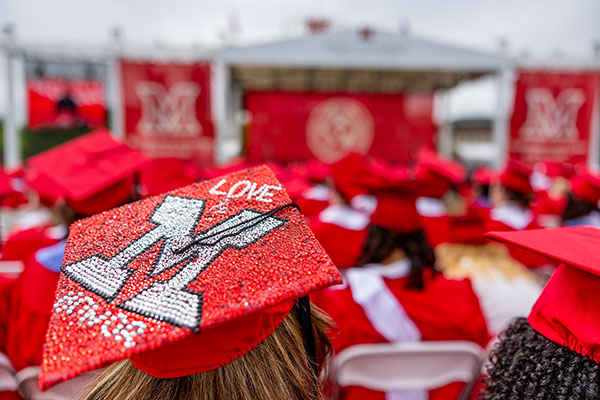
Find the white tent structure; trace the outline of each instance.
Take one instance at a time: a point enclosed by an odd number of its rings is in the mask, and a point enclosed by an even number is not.
[[[219,153],[221,161],[238,154],[240,142],[238,124],[244,90],[282,90],[299,91],[395,93],[414,91],[437,92],[441,94],[441,111],[439,151],[448,154],[452,137],[449,120],[448,101],[444,93],[462,81],[474,79],[490,74],[499,75],[498,102],[494,131],[497,164],[503,159],[506,147],[508,101],[511,82],[512,64],[505,58],[500,56],[416,38],[406,35],[364,29],[351,31],[316,33],[304,37],[267,44],[224,49],[214,56],[213,112],[218,134]]]

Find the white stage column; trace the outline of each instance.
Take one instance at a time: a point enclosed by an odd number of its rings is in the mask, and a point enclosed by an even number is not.
[[[217,164],[225,163],[237,155],[236,153],[235,133],[233,129],[231,96],[230,67],[216,56],[212,61],[211,78],[211,105],[214,128],[214,159]]]
[[[111,47],[110,56],[107,65],[107,85],[108,105],[110,112],[110,119],[109,124],[111,132],[115,137],[125,140],[125,132],[123,112],[123,102],[121,87],[121,76],[120,61],[122,53],[122,30],[118,27],[114,27],[111,33]]]
[[[512,99],[514,92],[514,71],[512,66],[507,63],[497,74],[497,99],[496,114],[493,127],[493,140],[495,152],[495,159],[492,165],[496,168],[501,168],[508,155],[509,125],[508,126],[509,114],[512,107]]]
[[[4,155],[4,167],[8,169],[14,168],[20,166],[22,162],[22,158],[19,133],[17,128],[15,96],[15,87],[14,64],[17,53],[17,47],[15,41],[13,29],[12,25],[6,25],[3,30],[4,36],[4,51],[6,58],[6,98],[7,102],[6,113],[4,119],[3,133]]]
[[[450,91],[446,89],[437,91],[438,101],[436,102],[440,108],[438,115],[439,116],[438,127],[438,138],[437,143],[438,149],[438,153],[448,158],[453,158],[453,150],[454,146],[453,129],[451,118],[450,95]]]

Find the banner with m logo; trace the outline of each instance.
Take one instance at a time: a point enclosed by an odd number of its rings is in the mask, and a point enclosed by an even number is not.
[[[166,63],[136,62],[123,60],[121,64],[121,84],[123,100],[124,130],[128,142],[133,146],[139,148],[151,157],[175,157],[192,159],[199,163],[208,163],[212,162],[213,134],[210,106],[210,67],[208,63]]]
[[[517,75],[514,107],[511,121],[510,144],[510,156],[531,163],[542,161],[577,164],[583,162],[587,162],[593,121],[597,116],[596,106],[599,77],[598,73],[585,71],[536,71],[520,70]]]

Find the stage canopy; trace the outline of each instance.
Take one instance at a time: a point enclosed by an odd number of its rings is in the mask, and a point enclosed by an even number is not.
[[[486,74],[501,71],[507,61],[500,56],[421,39],[406,35],[364,29],[329,33],[316,33],[301,38],[260,45],[223,49],[216,57],[226,66],[231,66],[231,80],[246,90],[324,91],[328,92],[343,91],[394,93],[413,91],[431,91],[450,88],[462,81],[477,78]]]

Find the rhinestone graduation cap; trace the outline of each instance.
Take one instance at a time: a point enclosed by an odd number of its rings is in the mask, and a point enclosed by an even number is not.
[[[216,368],[242,355],[259,343],[248,344],[248,336],[266,338],[289,313],[294,301],[314,290],[341,282],[339,273],[272,172],[265,166],[249,169],[175,190],[168,193],[130,204],[75,222],[70,229],[43,357],[40,385],[43,389],[87,371],[99,368],[121,359],[138,357],[174,346],[180,341],[192,339],[202,346],[211,338],[218,337],[222,345],[209,343],[210,351],[197,355],[198,360],[184,363],[186,374]],[[238,333],[240,325],[248,332]],[[168,373],[158,377],[178,376]]]

